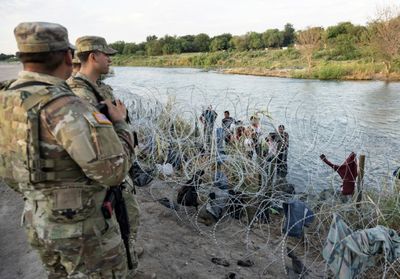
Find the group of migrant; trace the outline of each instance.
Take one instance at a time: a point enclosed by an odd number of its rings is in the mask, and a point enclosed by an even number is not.
[[[261,128],[259,116],[256,114],[251,116],[249,120],[250,124],[246,127],[241,120],[236,120],[230,116],[230,112],[225,110],[224,117],[221,122],[221,128],[215,129],[216,147],[218,154],[225,154],[225,147],[235,151],[243,153],[247,159],[262,162],[268,168],[270,173],[275,172],[280,177],[286,177],[287,173],[287,159],[289,144],[289,135],[285,130],[284,125],[279,125],[277,130],[269,133],[264,138]],[[203,125],[204,149],[211,149],[215,122],[217,115],[211,105],[201,114],[200,119]]]

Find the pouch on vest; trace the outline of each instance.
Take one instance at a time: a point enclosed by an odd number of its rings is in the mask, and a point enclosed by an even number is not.
[[[41,157],[39,143],[40,121],[39,117],[40,109],[50,102],[62,96],[74,96],[72,92],[52,87],[52,85],[44,82],[32,80],[14,85],[13,81],[0,83],[0,125],[2,133],[0,140],[0,175],[10,187],[17,191],[21,192],[20,185],[36,185],[36,183],[51,181],[61,181],[66,178],[75,178],[82,173],[80,169],[72,159],[59,162],[57,160],[47,159],[46,160]],[[66,165],[74,170],[66,172],[63,167],[61,171],[52,170],[52,165]],[[40,86],[40,89],[33,94],[26,90],[29,86]]]
[[[0,83],[0,126],[2,132],[0,138],[0,177],[13,189],[20,192],[19,183],[26,184],[30,182],[29,177],[29,171],[27,161],[28,156],[27,152],[28,146],[27,144],[29,139],[28,128],[29,130],[27,113],[23,107],[23,101],[21,97],[21,90],[7,90],[14,81],[9,81]]]
[[[96,156],[99,160],[103,160],[112,158],[124,154],[123,148],[117,135],[114,131],[112,123],[106,118],[103,114],[94,112],[95,113],[83,115],[88,122],[95,147]]]
[[[93,191],[86,190],[80,187],[74,188],[70,188],[52,189],[49,193],[45,194],[48,201],[46,205],[45,210],[49,217],[49,220],[58,223],[73,223],[84,220],[93,215],[96,210],[96,205],[101,204],[95,199],[98,194],[94,194]],[[101,198],[105,195],[100,194]],[[105,193],[103,190],[99,193]]]

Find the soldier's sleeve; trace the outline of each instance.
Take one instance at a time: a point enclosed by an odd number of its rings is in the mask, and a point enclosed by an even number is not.
[[[118,185],[123,181],[131,166],[133,151],[133,139],[126,123],[117,123],[114,127],[110,121],[102,114],[96,111],[94,107],[88,105],[75,96],[69,96],[57,99],[44,108],[41,114],[42,121],[54,136],[59,144],[65,149],[72,158],[80,166],[87,177],[100,183],[109,186],[114,186]]]

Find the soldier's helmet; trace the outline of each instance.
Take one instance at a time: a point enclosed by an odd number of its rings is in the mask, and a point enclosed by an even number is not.
[[[93,36],[85,36],[78,38],[76,41],[76,53],[81,53],[91,51],[99,51],[109,55],[113,55],[117,53],[118,52],[114,49],[108,46],[106,41],[103,37]]]
[[[19,52],[24,53],[37,53],[57,51],[71,49],[76,49],[69,41],[68,36],[68,32],[66,28],[59,24],[46,22],[24,22],[17,25],[14,30],[14,34],[17,42]]]

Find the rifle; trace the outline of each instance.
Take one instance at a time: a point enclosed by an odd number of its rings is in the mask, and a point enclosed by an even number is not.
[[[123,199],[122,192],[123,187],[121,184],[120,186],[110,187],[107,191],[101,210],[105,219],[111,219],[113,210],[115,210],[116,219],[119,225],[121,236],[125,247],[127,258],[127,262],[129,270],[133,270],[133,265],[130,251],[129,247],[129,243],[130,227],[129,221],[128,214],[124,198]]]

